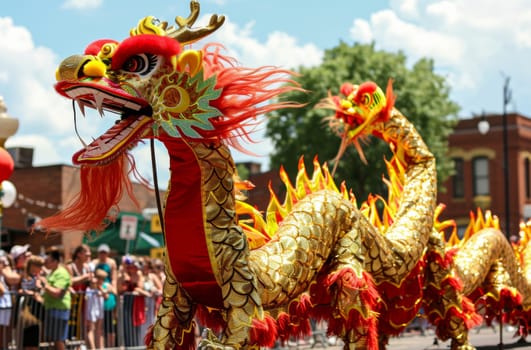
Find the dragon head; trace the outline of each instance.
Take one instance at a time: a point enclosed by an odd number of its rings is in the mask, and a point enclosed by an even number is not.
[[[77,102],[82,114],[87,107],[96,109],[102,114],[104,110],[117,114],[121,117],[109,130],[73,155],[74,164],[102,165],[108,163],[136,144],[140,138],[164,135],[171,137],[200,138],[206,136],[200,132],[214,129],[211,118],[220,117],[220,111],[209,102],[221,96],[214,77],[206,77],[202,51],[192,50],[183,50],[183,46],[210,34],[222,25],[225,17],[212,15],[207,26],[199,28],[190,28],[199,15],[199,2],[191,1],[191,13],[188,18],[176,17],[177,28],[171,27],[151,16],[143,18],[130,32],[130,37],[120,42],[105,39],[93,42],[85,50],[84,54],[71,56],[62,61],[56,72],[57,81],[55,88],[60,94]]]
[[[144,138],[157,138],[167,146],[169,152],[193,152],[198,143],[218,144],[222,143],[245,151],[238,141],[250,139],[249,133],[257,123],[256,117],[281,108],[298,107],[297,103],[270,100],[288,91],[303,90],[290,78],[294,72],[271,66],[248,68],[240,66],[236,60],[221,53],[221,44],[208,43],[199,50],[193,50],[187,45],[214,32],[224,23],[224,16],[211,15],[208,25],[201,27],[192,27],[199,15],[199,2],[191,0],[191,14],[186,18],[176,17],[176,28],[149,16],[144,18],[129,32],[130,36],[121,42],[107,39],[94,41],[85,50],[84,54],[67,57],[57,69],[55,90],[62,95],[77,102],[82,113],[89,107],[102,113],[106,111],[119,115],[119,119],[109,130],[74,154],[72,163],[80,165],[81,190],[76,200],[70,206],[53,216],[39,221],[42,229],[62,231],[72,229],[85,231],[93,229],[101,230],[110,214],[109,209],[117,206],[124,190],[134,199],[129,174],[135,172],[135,165],[127,151]],[[100,204],[94,209],[94,202]],[[174,162],[182,158],[174,157]]]
[[[358,140],[371,134],[378,134],[378,124],[387,121],[394,106],[395,98],[393,94],[391,81],[389,81],[385,95],[379,86],[371,81],[358,85],[354,85],[350,83],[344,83],[340,88],[340,96],[330,96],[319,103],[317,107],[332,109],[335,111],[335,115],[327,117],[330,127],[341,137],[342,141],[335,160],[334,168],[331,174],[334,174],[339,161],[349,144],[353,144],[358,151],[362,160],[366,162],[363,152],[359,144]]]
[[[338,128],[338,124],[343,124],[345,135],[351,142],[362,136],[373,132],[375,130],[370,127],[378,122],[383,122],[389,119],[389,114],[394,105],[394,97],[392,93],[391,82],[389,82],[386,95],[378,85],[371,81],[359,85],[355,85],[348,83],[344,83],[340,89],[341,96],[336,96],[332,97],[334,108],[336,112],[334,117],[331,121],[336,131]]]

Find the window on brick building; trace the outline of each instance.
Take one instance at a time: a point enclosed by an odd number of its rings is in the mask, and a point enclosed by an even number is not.
[[[455,173],[453,177],[453,181],[452,185],[453,189],[453,197],[456,198],[464,198],[464,186],[465,188],[464,179],[464,162],[463,158],[453,158],[455,170]]]
[[[473,184],[474,196],[490,195],[489,167],[489,162],[487,157],[482,156],[476,157],[472,160],[473,170]]]
[[[531,188],[530,169],[530,160],[529,158],[525,158],[524,163],[524,172],[525,190],[526,198],[529,199],[531,198]]]

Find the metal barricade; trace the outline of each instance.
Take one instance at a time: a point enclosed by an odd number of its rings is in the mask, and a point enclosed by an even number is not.
[[[0,308],[0,350],[21,349],[25,347],[33,347],[41,349],[54,349],[54,343],[47,341],[46,334],[51,329],[57,328],[58,324],[54,324],[54,319],[48,318],[43,304],[37,301],[32,295],[15,293],[11,293],[12,307]],[[146,297],[132,293],[124,293],[118,296],[115,310],[104,312],[103,333],[105,349],[145,349],[144,337],[154,320],[157,304],[157,297]],[[84,292],[74,292],[72,296],[72,305],[68,322],[68,336],[65,342],[66,348],[80,350],[88,349],[87,339],[89,327],[86,316],[87,296]]]
[[[32,296],[34,295],[22,293],[23,294],[12,293],[12,299],[13,311],[11,315],[11,325],[12,337],[6,348],[13,348],[38,347],[42,341],[43,337],[42,333],[43,329],[42,325],[44,320],[44,306]]]
[[[127,349],[144,349],[144,338],[147,333],[149,327],[153,324],[160,296],[146,297],[132,293],[127,292],[120,295],[120,299],[118,311],[118,345]]]
[[[160,302],[160,296],[148,297],[129,292],[118,295],[116,309],[104,313],[103,332],[105,349],[124,349],[128,350],[145,349],[144,338],[149,328],[154,321],[157,308]],[[24,294],[11,293],[12,301],[12,308],[0,308],[0,350],[13,350],[31,346],[41,349],[54,349],[54,344],[46,340],[46,333],[58,325],[50,323],[50,319],[46,317],[46,309],[30,295]],[[66,349],[79,350],[89,349],[89,343],[87,339],[89,327],[86,319],[87,311],[86,307],[90,307],[89,296],[83,292],[72,293],[72,304],[68,326],[68,335],[65,345]],[[323,326],[318,327],[314,324],[312,328],[314,337],[310,341],[312,347],[319,345],[327,347],[325,332]],[[317,336],[323,336],[319,340]]]

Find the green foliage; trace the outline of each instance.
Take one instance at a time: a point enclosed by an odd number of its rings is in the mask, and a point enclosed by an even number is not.
[[[248,180],[249,178],[250,173],[248,168],[243,164],[242,165],[241,163],[236,165],[236,170],[237,168],[238,175],[241,180]]]
[[[374,44],[366,45],[340,43],[337,47],[327,50],[320,66],[309,68],[302,67],[298,69],[299,76],[295,78],[307,92],[291,92],[281,97],[283,101],[289,100],[305,104],[303,108],[279,110],[271,114],[267,122],[266,135],[272,139],[274,151],[271,157],[271,167],[278,168],[283,165],[292,180],[297,172],[298,159],[303,156],[310,175],[313,168],[311,163],[314,157],[318,156],[320,163],[327,162],[331,168],[341,140],[327,126],[323,118],[332,114],[332,110],[318,110],[313,107],[329,93],[336,96],[342,83],[349,82],[356,84],[372,80],[385,90],[388,80],[392,78],[394,91],[397,96],[396,106],[415,126],[436,157],[439,185],[452,174],[453,164],[447,156],[448,137],[456,123],[459,106],[449,99],[449,87],[444,78],[434,73],[434,62],[429,59],[422,58],[409,69],[406,65],[406,56],[402,53],[392,53],[375,50]],[[339,164],[335,177],[336,182],[345,181],[359,199],[364,200],[369,193],[385,194],[385,188],[381,180],[386,173],[384,158],[390,159],[390,152],[386,143],[372,136],[368,144],[362,145],[368,164],[362,162],[354,147],[349,147]]]

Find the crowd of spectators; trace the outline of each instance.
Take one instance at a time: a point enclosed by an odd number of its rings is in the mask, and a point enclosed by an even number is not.
[[[65,349],[65,341],[81,341],[87,349],[113,348],[119,346],[141,346],[148,327],[152,324],[161,299],[163,282],[165,277],[162,260],[141,256],[128,255],[122,256],[111,256],[111,250],[107,244],[101,244],[96,251],[96,256],[92,258],[92,251],[88,245],[83,244],[73,250],[70,261],[64,261],[62,251],[57,247],[51,247],[42,255],[32,254],[29,245],[14,245],[8,253],[0,249],[0,349],[7,349],[9,344],[16,344],[18,348],[30,350],[39,348],[39,342],[47,342],[59,350]]]

